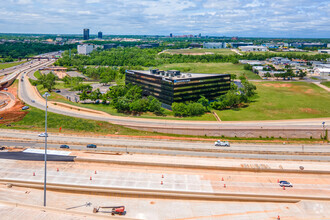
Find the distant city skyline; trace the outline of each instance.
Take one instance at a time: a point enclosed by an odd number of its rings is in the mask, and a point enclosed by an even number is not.
[[[272,1],[268,0],[233,0],[229,1],[219,0],[142,0],[138,1],[128,0],[114,0],[110,1],[102,0],[9,0],[2,8],[0,12],[0,29],[2,33],[63,34],[81,34],[84,28],[90,29],[90,35],[97,35],[100,30],[106,35],[163,35],[167,36],[171,33],[178,35],[190,34],[197,35],[201,33],[202,35],[252,37],[315,38],[330,38],[330,0],[313,1],[309,0],[299,0],[295,1],[283,0]]]

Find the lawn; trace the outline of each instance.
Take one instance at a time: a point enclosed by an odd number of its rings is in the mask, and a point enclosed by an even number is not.
[[[205,73],[226,74],[236,74],[237,78],[242,75],[245,74],[248,78],[249,79],[260,79],[260,77],[252,72],[248,70],[244,70],[244,66],[242,64],[222,63],[178,63],[176,64],[166,64],[156,67],[162,70],[169,70],[174,69],[182,71],[180,72],[199,73]]]
[[[22,61],[20,62],[16,62],[4,63],[0,63],[0,69],[10,68],[11,67],[16,66],[20,64],[24,63],[27,61]]]
[[[216,111],[222,121],[237,121],[260,120],[269,120],[292,119],[313,118],[330,117],[330,95],[328,92],[314,84],[302,82],[257,82],[253,83],[257,86],[257,94],[255,97],[253,102],[249,103],[248,107],[237,109],[220,111]]]
[[[330,81],[324,81],[326,82],[321,82],[321,84],[327,86],[329,89],[330,87]]]
[[[215,54],[228,55],[233,55],[236,53],[228,49],[205,49],[196,48],[192,49],[171,49],[166,51],[167,53],[176,54],[194,55],[199,54],[197,55],[201,55],[203,53],[209,54],[211,53]]]
[[[82,132],[104,134],[108,134],[129,135],[146,136],[155,135],[155,133],[136,130],[128,128],[118,125],[111,124],[107,122],[97,121],[78,118],[71,117],[53,113],[48,111],[47,125],[50,132],[58,132],[61,126],[63,133],[78,132]],[[22,129],[42,131],[44,130],[45,122],[45,113],[44,111],[30,106],[28,113],[21,121],[12,123],[10,128],[17,129]],[[0,128],[8,128],[4,124],[0,124]]]

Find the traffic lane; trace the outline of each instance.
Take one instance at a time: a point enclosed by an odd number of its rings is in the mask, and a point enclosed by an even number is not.
[[[321,161],[330,162],[330,156],[321,156],[299,155],[285,155],[267,154],[231,153],[203,152],[175,150],[170,150],[148,149],[143,148],[121,147],[104,147],[90,148],[86,148],[86,146],[78,145],[70,145],[70,149],[77,150],[94,151],[92,152],[105,151],[111,152],[130,153],[153,154],[179,156],[209,157],[216,158],[229,158],[252,159],[258,159],[281,160],[294,160]],[[41,143],[25,143],[24,147],[37,148],[43,148],[45,144]],[[58,149],[60,148],[60,144],[48,144],[48,147]],[[0,142],[0,144],[5,143],[11,143],[9,142]],[[22,146],[18,144],[15,146]]]
[[[90,143],[102,145],[129,146],[141,147],[160,148],[164,148],[168,149],[171,148],[176,149],[180,148],[190,150],[210,150],[233,151],[239,151],[282,152],[299,152],[297,153],[306,152],[321,153],[330,152],[330,148],[323,145],[293,145],[257,144],[233,144],[229,147],[215,147],[213,142],[192,142],[184,141],[150,140],[143,139],[125,138],[110,138],[112,137],[104,138],[85,137],[69,136],[64,136],[52,135],[50,132],[49,135],[48,140],[52,142],[59,142],[68,144],[72,143],[73,145],[77,144],[81,144],[81,145]],[[5,134],[5,132],[0,133],[0,137],[29,139],[35,141],[43,141],[36,133],[11,133]]]

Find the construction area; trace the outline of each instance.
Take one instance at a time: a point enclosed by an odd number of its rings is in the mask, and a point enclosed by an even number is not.
[[[196,158],[179,156],[175,157],[155,155],[96,153],[77,151],[50,151],[50,155],[70,156],[74,159],[68,162],[58,161],[49,161],[47,172],[47,208],[43,207],[43,191],[44,165],[43,161],[33,161],[5,159],[3,155],[0,164],[1,185],[0,190],[0,213],[7,219],[14,219],[18,216],[28,216],[32,219],[40,218],[63,219],[92,219],[106,217],[126,219],[278,219],[327,219],[330,215],[330,175],[327,162],[314,162],[306,161],[298,163],[305,167],[304,171],[297,169],[296,162],[257,160],[214,159]],[[278,181],[287,180],[292,183],[294,187],[280,187]],[[28,154],[34,154],[33,150],[22,152],[17,149],[9,149],[2,153],[18,152]],[[123,213],[110,213],[115,209],[123,211]],[[165,162],[173,166],[165,166]],[[117,207],[108,209],[103,207]]]

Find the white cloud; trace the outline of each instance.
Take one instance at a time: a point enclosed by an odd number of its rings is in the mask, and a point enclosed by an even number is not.
[[[330,37],[330,0],[319,0],[315,1],[309,0],[230,0],[112,0],[105,1],[97,0],[8,0],[8,4],[3,4],[0,13],[0,31],[5,32],[72,33],[81,33],[83,28],[89,27],[92,33],[101,30],[106,34],[165,34],[172,33],[179,34],[186,33],[210,35],[215,34],[233,36],[231,35],[248,36],[281,36],[304,37],[313,36]],[[29,17],[26,13],[33,15]]]

